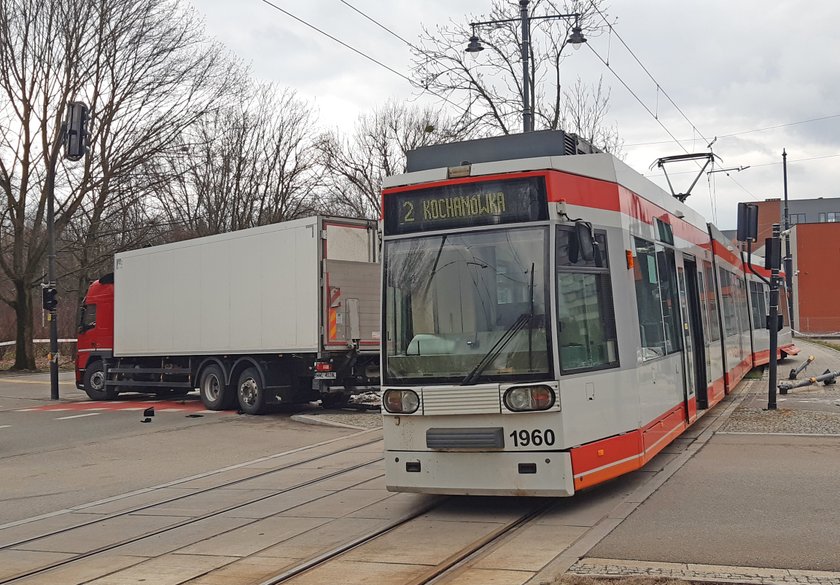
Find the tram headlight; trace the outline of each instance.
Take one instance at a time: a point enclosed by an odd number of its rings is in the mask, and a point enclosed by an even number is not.
[[[387,412],[397,414],[410,414],[416,412],[419,407],[420,401],[418,396],[414,391],[405,389],[392,389],[385,391],[382,400],[383,405]]]
[[[505,405],[509,410],[518,412],[546,410],[552,407],[555,402],[555,392],[548,386],[538,385],[536,386],[514,387],[507,390],[504,395],[504,401]]]

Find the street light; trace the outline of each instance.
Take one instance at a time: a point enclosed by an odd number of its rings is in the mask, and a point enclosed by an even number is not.
[[[537,17],[529,16],[528,11],[529,0],[520,0],[520,18],[476,22],[470,23],[472,30],[472,35],[465,51],[471,53],[477,53],[485,49],[476,33],[476,28],[486,26],[521,21],[522,33],[521,56],[523,71],[523,132],[533,131],[533,114],[531,110],[530,80],[529,71],[530,29],[530,21],[535,20],[564,19],[574,19],[574,25],[568,41],[575,49],[579,49],[581,45],[587,41],[579,25],[580,13],[546,15]]]

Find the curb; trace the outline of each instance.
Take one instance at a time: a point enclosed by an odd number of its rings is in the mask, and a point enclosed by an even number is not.
[[[336,421],[330,420],[324,416],[299,414],[290,416],[291,420],[299,423],[317,426],[324,426],[349,429],[354,430],[374,430],[365,427],[350,425]]]
[[[750,585],[837,585],[840,581],[840,573],[826,571],[731,566],[660,562],[650,562],[609,559],[588,558],[580,561],[571,567],[568,574],[581,576],[618,578],[635,577],[678,579],[689,581],[736,583]]]

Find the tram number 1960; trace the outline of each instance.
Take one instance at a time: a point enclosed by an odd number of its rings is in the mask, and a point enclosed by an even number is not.
[[[513,442],[513,447],[542,446],[553,446],[556,440],[554,431],[550,429],[542,431],[537,429],[535,430],[514,430],[509,435]]]

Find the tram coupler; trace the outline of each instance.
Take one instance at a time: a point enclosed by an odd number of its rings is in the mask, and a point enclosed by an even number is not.
[[[791,369],[789,376],[789,380],[795,380],[799,374],[803,372],[810,364],[812,362],[816,359],[814,355],[808,357],[806,361],[804,362],[798,367],[794,369]]]
[[[807,386],[821,382],[826,386],[835,384],[837,376],[840,376],[840,370],[833,372],[827,369],[823,374],[794,383],[782,383],[778,385],[779,390],[781,394],[787,394],[788,390],[801,387]]]

